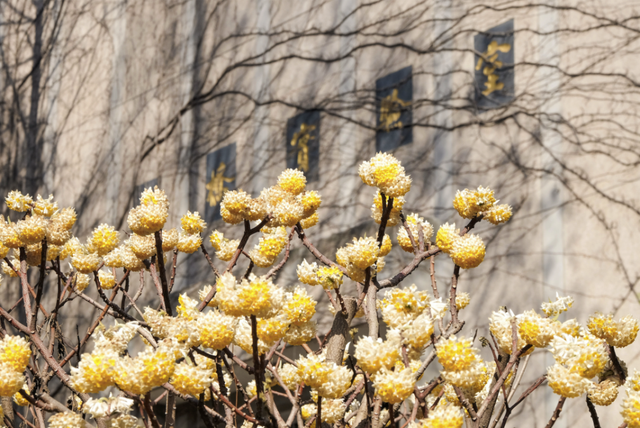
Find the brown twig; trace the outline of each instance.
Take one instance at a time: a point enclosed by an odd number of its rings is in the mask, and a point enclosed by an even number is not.
[[[561,397],[559,400],[557,405],[553,413],[551,418],[545,428],[549,428],[553,427],[559,417],[566,399],[566,397]]]
[[[587,394],[586,401],[587,405],[594,427],[595,428],[601,428],[598,415],[595,407],[589,398]]]

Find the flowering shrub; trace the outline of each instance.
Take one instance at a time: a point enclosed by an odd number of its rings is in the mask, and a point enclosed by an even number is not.
[[[379,229],[376,236],[357,237],[335,252],[335,261],[319,252],[304,233],[317,223],[321,194],[306,188],[306,179],[300,170],[285,170],[274,184],[254,198],[242,191],[226,191],[220,211],[226,224],[242,224],[245,232],[240,240],[227,239],[222,231],[213,230],[206,246],[202,236],[207,226],[197,212],[186,212],[177,230],[166,227],[170,203],[162,189],[146,189],[128,216],[129,238],[105,223],[97,226],[84,245],[71,231],[77,216],[72,208],[59,209],[53,198],[32,197],[13,190],[6,198],[7,207],[21,215],[0,220],[0,250],[4,275],[15,278],[22,291],[19,302],[0,304],[0,396],[13,398],[14,405],[30,407],[38,426],[67,427],[103,426],[108,427],[160,426],[159,418],[174,425],[176,396],[194,405],[207,426],[317,426],[316,421],[343,426],[380,428],[391,422],[410,427],[461,427],[466,417],[469,426],[485,428],[502,417],[502,426],[533,390],[545,384],[560,397],[549,427],[560,414],[565,400],[586,394],[591,416],[597,421],[597,406],[611,405],[623,384],[628,391],[620,413],[629,427],[640,427],[640,372],[629,376],[625,364],[617,358],[615,348],[629,346],[639,333],[635,319],[595,313],[584,328],[574,319],[560,323],[558,316],[572,307],[571,297],[561,297],[518,315],[505,308],[493,312],[489,321],[491,340],[480,340],[492,357],[485,362],[475,340],[464,335],[461,313],[472,297],[457,291],[460,269],[473,269],[483,262],[487,249],[481,237],[470,232],[483,219],[496,226],[511,219],[511,206],[497,203],[493,190],[482,187],[458,191],[452,204],[467,225],[444,224],[437,230],[416,212],[405,217],[402,208],[412,182],[397,158],[381,153],[359,166],[361,180],[376,189],[371,210]],[[59,336],[45,338],[70,301],[94,283],[102,302],[84,299],[101,312],[76,348]],[[169,299],[177,266],[177,254],[200,252],[208,260],[216,284],[204,286],[195,296],[181,295],[175,308]],[[447,254],[456,265],[446,293],[432,280],[430,293],[413,285],[400,285],[423,261]],[[519,363],[538,348],[548,348],[556,361],[528,390],[514,396],[527,365]],[[295,236],[316,260],[302,262],[296,269],[300,284],[287,288],[273,281],[288,259]],[[136,303],[141,294],[127,292],[122,285],[133,272],[151,276],[156,287],[158,304],[140,309]],[[330,331],[318,331],[314,318],[317,303],[308,293],[309,287],[321,286],[330,300],[334,321]],[[396,235],[401,251],[414,255],[407,265],[393,275],[384,275],[384,257],[394,250],[388,228],[397,227]],[[45,270],[53,271],[61,283],[52,307],[43,308]],[[54,375],[75,397],[69,408],[49,395],[47,383]],[[353,354],[348,353],[353,318],[366,317],[370,334],[355,340]],[[437,359],[443,368],[437,378],[423,379],[424,371]],[[295,361],[283,355],[285,347],[302,347],[303,354]],[[344,295],[341,290],[346,280],[358,283],[356,296]],[[91,339],[94,350],[80,355],[78,364],[71,365],[72,357]],[[140,336],[147,348],[130,355],[129,343]],[[234,268],[242,257],[250,265],[245,274],[235,275]],[[245,370],[254,380],[242,386],[236,371]],[[157,416],[152,405],[165,399],[167,412]],[[10,313],[17,307],[24,308],[26,322],[21,322]],[[389,327],[384,338],[379,336],[378,317]],[[4,415],[15,414],[10,401],[3,400]],[[290,401],[286,409],[276,406],[275,395]],[[253,266],[270,269],[261,275],[252,273]],[[243,362],[240,349],[250,355],[252,363]],[[245,404],[229,398],[235,390]],[[70,272],[62,269],[64,259],[70,261]],[[32,266],[40,275],[27,275]]]

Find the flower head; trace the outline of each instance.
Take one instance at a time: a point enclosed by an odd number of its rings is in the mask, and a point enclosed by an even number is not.
[[[188,234],[198,234],[202,232],[206,228],[206,224],[200,216],[198,212],[191,213],[189,210],[181,219],[181,225],[183,230]]]
[[[310,264],[304,259],[302,263],[297,266],[296,270],[299,281],[305,284],[314,286],[318,284],[318,278],[316,273],[318,269],[318,266],[316,262]]]
[[[176,247],[179,251],[184,253],[191,254],[198,250],[202,243],[202,237],[198,234],[189,234],[182,232],[179,235],[179,239]]]
[[[60,413],[57,413],[51,416],[48,420],[49,428],[85,428],[86,426],[81,414],[76,413],[72,412],[64,412]]]
[[[95,254],[77,254],[72,257],[71,262],[73,266],[78,272],[86,274],[91,273],[97,270],[100,264],[101,260],[99,256]]]
[[[150,258],[155,255],[157,251],[156,246],[155,239],[154,235],[141,236],[134,233],[125,243],[138,259],[145,260]]]
[[[212,370],[199,366],[197,366],[186,360],[176,365],[170,381],[170,383],[181,393],[191,395],[198,397],[204,392],[205,388],[209,387],[213,381],[212,376]]]
[[[243,216],[247,215],[252,196],[241,190],[229,190],[224,193],[221,205],[221,213],[224,209],[229,215],[229,219],[235,220],[235,217],[239,219],[235,224],[242,220]]]
[[[485,219],[491,223],[495,225],[507,222],[511,218],[512,214],[512,207],[507,204],[493,205],[489,210],[485,211],[483,219]]]
[[[556,302],[546,302],[542,303],[541,308],[544,313],[550,318],[556,318],[562,313],[568,310],[573,304],[573,298],[569,296],[564,297],[560,297],[558,293],[556,293]]]
[[[637,336],[639,328],[638,322],[632,316],[626,316],[616,322],[613,318],[613,315],[605,315],[597,313],[588,319],[587,327],[592,334],[601,339],[606,340],[609,345],[617,347],[625,347],[633,343]]]
[[[258,317],[265,318],[275,315],[281,307],[283,303],[284,292],[281,288],[273,284],[270,279],[263,277],[258,277],[252,274],[247,279],[243,279],[240,284],[234,282],[230,287],[225,282],[225,287],[218,291],[222,309],[226,314],[234,316],[245,316],[254,315]]]
[[[376,340],[369,336],[362,337],[355,346],[355,356],[360,367],[369,374],[373,374],[383,368],[391,369],[400,359],[400,349],[402,342],[401,336],[397,330],[389,330],[387,333],[387,338],[384,342],[380,339]]]
[[[136,234],[146,236],[162,229],[168,217],[168,207],[163,203],[150,203],[146,205],[141,205],[132,209],[129,213],[127,220],[130,229]]]
[[[440,249],[444,253],[449,253],[453,247],[454,242],[459,238],[459,230],[455,229],[455,224],[446,223],[439,228],[436,237],[436,244]]]
[[[555,393],[563,397],[572,398],[578,397],[588,390],[592,386],[592,382],[576,373],[571,371],[560,364],[556,364],[553,366],[548,368],[547,373],[547,379],[549,385]]]
[[[409,397],[413,393],[416,381],[411,368],[405,368],[404,370],[394,371],[383,369],[376,373],[373,381],[376,393],[381,397],[383,401],[392,404],[400,403]]]
[[[627,390],[627,397],[623,401],[622,406],[622,410],[621,414],[625,423],[627,423],[629,428],[635,428],[640,427],[640,392],[631,390]]]
[[[291,324],[289,328],[283,339],[286,343],[294,346],[298,346],[308,342],[316,337],[316,321],[311,320],[303,324],[299,325]]]
[[[100,349],[94,351],[90,354],[86,353],[82,355],[80,362],[76,368],[71,367],[71,383],[79,392],[88,393],[97,393],[103,390],[109,386],[113,385],[114,368],[118,359],[117,353],[112,351],[104,351]]]
[[[588,392],[588,396],[591,401],[596,405],[603,406],[608,406],[614,402],[618,395],[618,387],[617,383],[610,380],[605,380],[602,382],[597,384],[592,388]]]
[[[50,194],[48,198],[44,199],[41,195],[37,195],[36,201],[33,209],[35,214],[47,217],[51,217],[58,209],[57,203],[53,202],[53,195]]]
[[[0,361],[0,397],[10,397],[17,393],[23,386],[25,382],[25,378],[22,372],[16,370],[10,363],[6,362]]]
[[[439,361],[445,371],[461,371],[470,367],[472,363],[476,362],[479,358],[477,349],[471,347],[471,339],[458,339],[453,335],[446,339],[441,339],[436,345],[436,353]]]
[[[31,355],[29,344],[25,339],[19,336],[13,336],[7,335],[0,342],[0,362],[7,363],[11,365],[15,370],[21,373],[25,370]]]
[[[395,197],[403,196],[410,190],[411,184],[411,178],[405,174],[405,171],[401,164],[393,155],[386,153],[379,153],[369,160],[364,162],[359,166],[359,174],[363,182],[368,185],[378,187],[386,196]]]
[[[174,249],[178,243],[179,239],[179,231],[173,227],[172,229],[166,230],[162,232],[162,248],[163,252],[167,252]]]
[[[456,309],[459,311],[467,307],[470,302],[470,297],[469,293],[463,292],[458,292],[456,295],[455,304],[456,302]]]
[[[454,263],[462,268],[467,269],[475,268],[483,261],[485,254],[485,247],[484,243],[480,237],[474,234],[467,234],[455,240],[450,251],[450,255]]]
[[[523,313],[518,320],[518,331],[523,340],[527,343],[538,348],[542,348],[546,347],[557,333],[559,325],[555,322],[548,318],[543,318],[534,311],[530,310]]]
[[[317,269],[316,274],[318,284],[322,285],[323,288],[327,290],[335,289],[339,288],[343,281],[343,273],[338,267],[334,266],[324,266]]]
[[[311,297],[307,293],[305,289],[297,286],[292,292],[285,294],[285,302],[282,310],[290,323],[297,325],[301,325],[311,320],[316,311],[316,306],[317,302]]]
[[[115,228],[106,224],[102,224],[93,230],[91,241],[99,256],[103,256],[114,250],[118,245],[120,240],[119,235]]]
[[[164,191],[158,188],[158,186],[154,186],[153,190],[151,187],[145,189],[141,194],[139,199],[140,205],[147,206],[154,205],[158,205],[168,210],[170,205],[167,197]]]
[[[302,205],[303,209],[303,218],[308,218],[315,214],[317,210],[321,204],[321,197],[319,193],[315,191],[306,191],[298,196],[298,202]]]
[[[379,301],[379,305],[382,311],[382,317],[385,323],[392,328],[398,328],[410,322],[418,317],[425,309],[429,307],[429,294],[425,291],[419,291],[415,284],[403,289],[399,288],[394,288],[385,292],[385,296],[383,300]]]
[[[109,290],[115,287],[115,278],[112,272],[105,271],[101,269],[98,273],[98,275],[101,289],[105,289]]]
[[[28,194],[24,195],[19,191],[10,191],[5,200],[8,208],[14,211],[20,212],[24,212],[30,209],[34,204],[33,200]]]
[[[278,185],[284,190],[294,195],[297,195],[304,191],[306,184],[306,179],[303,172],[299,170],[295,169],[287,169],[282,172],[278,178]]]
[[[222,349],[230,344],[233,340],[237,323],[236,318],[224,314],[213,309],[197,319],[197,328],[199,332],[202,346],[216,350]]]
[[[567,366],[571,373],[576,373],[585,378],[590,379],[600,373],[605,366],[609,358],[602,341],[596,337],[590,334],[585,334],[578,338],[565,334],[561,334],[554,337],[551,343],[551,350],[557,363]]]
[[[489,319],[490,321],[489,327],[491,332],[496,339],[500,348],[504,353],[511,354],[512,350],[513,335],[512,330],[512,322],[518,318],[510,311],[508,312],[500,310],[502,311],[493,312]],[[516,331],[517,337],[517,349],[522,349],[526,344],[518,331]]]
[[[36,244],[42,241],[45,237],[48,224],[48,220],[40,215],[27,216],[27,217],[23,220],[18,221],[15,229],[21,242],[28,245],[32,244]]]

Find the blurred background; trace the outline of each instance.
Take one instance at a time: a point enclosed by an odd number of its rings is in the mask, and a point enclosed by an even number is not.
[[[640,51],[640,1],[606,1],[345,0],[1,0],[0,5],[0,190],[55,195],[60,207],[74,206],[80,216],[73,233],[82,238],[103,221],[127,232],[126,217],[145,187],[157,185],[166,191],[171,201],[169,228],[188,210],[201,212],[211,229],[219,229],[231,238],[241,234],[241,227],[226,226],[219,217],[219,204],[225,189],[243,189],[255,196],[287,167],[303,169],[310,188],[321,192],[320,223],[308,232],[312,241],[331,259],[338,245],[378,230],[369,213],[375,191],[362,183],[357,173],[358,164],[382,150],[399,158],[414,181],[403,211],[419,213],[437,227],[448,221],[464,226],[451,205],[456,190],[482,185],[495,190],[497,199],[514,207],[514,216],[506,225],[476,227],[488,247],[483,265],[462,274],[459,289],[471,293],[471,305],[462,312],[466,335],[488,336],[488,316],[503,305],[519,314],[559,295],[571,295],[576,303],[566,316],[584,323],[593,312],[640,316],[636,286],[639,277],[640,101],[638,58]],[[214,280],[202,255],[181,256],[173,299],[184,292],[195,298],[199,287]],[[516,426],[541,426],[548,420],[557,401],[548,387],[537,391],[513,420]],[[584,399],[569,400],[557,427],[590,423]],[[295,264],[314,257],[294,240],[292,258],[277,280],[282,286],[296,283]],[[92,319],[91,307],[77,300],[63,321],[70,332]],[[525,388],[554,361],[545,351],[536,351],[520,388]],[[387,257],[383,280],[411,260],[398,247]],[[322,290],[313,290],[318,301],[319,332],[327,332],[331,320]],[[444,256],[436,264],[438,285],[443,288],[449,283],[454,264]],[[428,262],[403,283],[430,290]],[[607,426],[621,423],[618,402],[599,411]],[[618,351],[630,367],[638,365],[639,344]],[[14,302],[19,289],[6,283],[0,299]]]

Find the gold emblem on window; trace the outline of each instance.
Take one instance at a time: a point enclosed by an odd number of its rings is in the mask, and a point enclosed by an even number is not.
[[[309,141],[316,138],[311,133],[316,129],[316,125],[310,125],[302,123],[299,131],[294,133],[293,137],[290,144],[297,149],[297,168],[305,172],[309,172]]]
[[[475,70],[479,71],[482,67],[483,62],[487,63],[483,69],[483,74],[487,76],[487,80],[484,84],[486,88],[482,93],[483,95],[487,96],[493,92],[504,88],[504,83],[498,81],[498,75],[494,72],[503,66],[502,61],[498,60],[498,52],[508,53],[511,49],[511,45],[507,43],[501,44],[494,40],[488,46],[486,51],[480,55]]]
[[[225,183],[233,182],[234,178],[224,176],[226,168],[226,164],[222,161],[216,170],[211,172],[211,176],[210,181],[206,185],[206,189],[208,190],[207,201],[210,207],[217,206],[221,201],[225,192],[230,189],[225,187]]]
[[[388,132],[393,129],[403,127],[403,123],[400,119],[402,110],[410,105],[411,101],[404,101],[398,97],[398,90],[396,87],[389,96],[382,98],[380,109],[380,128]]]

